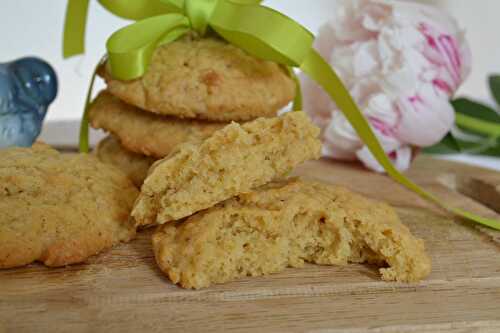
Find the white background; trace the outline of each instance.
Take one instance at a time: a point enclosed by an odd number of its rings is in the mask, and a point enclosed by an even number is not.
[[[0,53],[0,62],[9,61],[21,56],[36,55],[48,60],[56,69],[60,80],[59,96],[49,110],[48,121],[61,120],[76,120],[80,118],[84,98],[87,88],[89,77],[94,65],[104,53],[105,39],[114,31],[128,22],[114,17],[101,8],[96,2],[92,0],[87,27],[87,51],[85,56],[63,60],[61,47],[63,22],[65,12],[66,0],[0,0],[0,29],[2,33]],[[500,74],[500,0],[421,0],[425,2],[433,2],[448,9],[466,30],[473,52],[473,73],[459,93],[487,101],[491,101],[486,84],[487,74],[495,72]],[[336,0],[269,0],[264,3],[285,13],[303,24],[315,33],[323,22],[333,16]],[[76,142],[77,134],[72,130],[70,134],[61,135],[69,142]],[[488,165],[500,167],[499,161],[493,161]]]

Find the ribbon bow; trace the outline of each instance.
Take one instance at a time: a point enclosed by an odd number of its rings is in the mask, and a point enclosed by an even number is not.
[[[202,36],[209,30],[213,30],[224,39],[258,58],[272,61],[293,68],[299,68],[322,87],[342,111],[360,137],[380,164],[393,179],[424,198],[461,217],[500,230],[500,221],[481,217],[460,209],[448,206],[432,194],[425,191],[398,171],[387,156],[363,115],[335,72],[313,48],[314,36],[297,22],[279,12],[261,5],[260,0],[98,0],[102,5],[113,14],[136,22],[115,32],[107,41],[108,62],[111,73],[116,79],[127,80],[139,78],[146,72],[154,51],[158,47],[173,41],[192,30]],[[67,9],[64,36],[64,57],[84,53],[84,39],[88,0],[69,0]],[[88,135],[85,139],[84,150],[88,150]],[[85,114],[83,122],[88,131],[87,120]],[[300,105],[300,92],[296,100]],[[90,99],[90,91],[87,98],[87,105]]]

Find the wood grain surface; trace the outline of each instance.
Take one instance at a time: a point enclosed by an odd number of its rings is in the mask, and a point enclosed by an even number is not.
[[[455,220],[383,176],[365,171],[358,166],[322,160],[308,163],[298,169],[296,174],[330,183],[341,184],[374,198],[387,201],[396,207],[403,221],[415,234],[424,239],[433,261],[433,272],[428,279],[418,284],[389,283],[380,281],[376,268],[363,265],[336,267],[309,265],[302,269],[289,269],[282,273],[258,278],[249,278],[197,291],[184,290],[170,283],[155,265],[150,243],[151,231],[141,232],[137,240],[90,259],[88,263],[50,270],[36,263],[24,268],[0,271],[0,332],[30,332],[34,331],[61,332],[139,332],[143,331],[184,332],[256,331],[265,332],[500,332],[500,233],[483,228],[477,228],[468,222]],[[409,175],[416,181],[449,202],[484,215],[498,218],[500,173],[420,156]]]

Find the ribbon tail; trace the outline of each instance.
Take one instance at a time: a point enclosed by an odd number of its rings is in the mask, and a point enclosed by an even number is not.
[[[426,191],[406,177],[395,168],[383,149],[368,122],[359,109],[340,79],[331,68],[315,50],[312,48],[309,54],[301,65],[301,69],[320,85],[323,88],[342,111],[362,140],[376,159],[383,167],[389,176],[394,180],[416,193],[423,198],[437,205],[458,216],[487,226],[495,229],[500,230],[500,221],[481,217],[463,210],[447,206],[438,198],[432,194]]]
[[[486,218],[469,212],[458,208],[448,207],[449,212],[450,211],[457,216],[464,218],[491,228],[496,230],[500,230],[500,221],[498,220]]]
[[[292,67],[288,67],[289,73],[295,84],[295,95],[292,106],[292,110],[294,111],[298,111],[303,110],[303,98],[301,86],[300,81],[297,75]]]
[[[105,62],[106,57],[104,56],[95,68],[92,74],[84,105],[84,110],[80,126],[79,143],[79,149],[81,153],[89,153],[89,120],[88,113],[90,108],[93,88],[99,67]]]
[[[85,36],[87,17],[88,12],[89,0],[68,0],[65,19],[63,38],[63,57],[66,58],[84,53],[85,49]]]

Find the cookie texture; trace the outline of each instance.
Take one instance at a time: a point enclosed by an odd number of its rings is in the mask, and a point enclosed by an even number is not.
[[[313,125],[304,112],[291,112],[281,117],[263,118],[241,125],[233,123],[218,131],[199,145],[188,143],[180,146],[178,150],[166,158],[155,163],[152,168],[141,189],[141,193],[131,213],[138,225],[160,224],[186,217],[200,210],[208,208],[237,194],[247,192],[252,189],[284,176],[300,163],[320,156],[321,143],[318,139],[319,129]]]
[[[189,36],[160,47],[156,50],[146,74],[140,79],[126,82],[113,79],[103,65],[99,74],[105,79],[109,91],[127,103],[158,114],[171,115],[183,118],[195,118],[222,121],[242,121],[254,119],[258,117],[275,117],[277,111],[288,104],[295,96],[295,84],[284,68],[275,63],[254,58],[238,48],[219,39],[213,38],[196,39]]]
[[[198,141],[203,140],[217,130],[228,124],[226,123],[209,122],[192,120],[184,120],[172,117],[165,116],[161,116],[146,112],[123,102],[106,91],[102,91],[93,102],[89,111],[89,119],[92,126],[97,129],[103,129],[113,134],[127,150],[140,154],[153,157],[158,159],[166,156],[179,144],[189,141]]]
[[[156,159],[128,151],[120,143],[114,136],[108,136],[100,141],[96,148],[95,153],[100,161],[114,166],[124,172],[135,185],[140,188],[147,176],[149,169]]]
[[[388,281],[415,282],[427,277],[431,269],[431,261],[425,251],[424,242],[414,237],[406,226],[402,224],[394,210],[388,205],[370,200],[343,188],[292,179],[284,181],[272,183],[246,194],[242,194],[178,222],[159,226],[152,239],[156,261],[162,271],[174,282],[185,288],[201,288],[247,276],[258,276],[282,271],[287,267],[301,267],[307,262],[325,265],[344,265],[350,262],[359,263],[365,262],[379,265],[382,279]]]
[[[128,241],[135,236],[135,227],[129,220],[129,213],[138,194],[137,189],[120,170],[100,162],[92,155],[63,155],[48,146],[36,144],[31,148],[13,148],[0,150],[0,226],[0,269],[25,265],[38,260],[48,266],[61,266],[80,262],[120,242]]]

